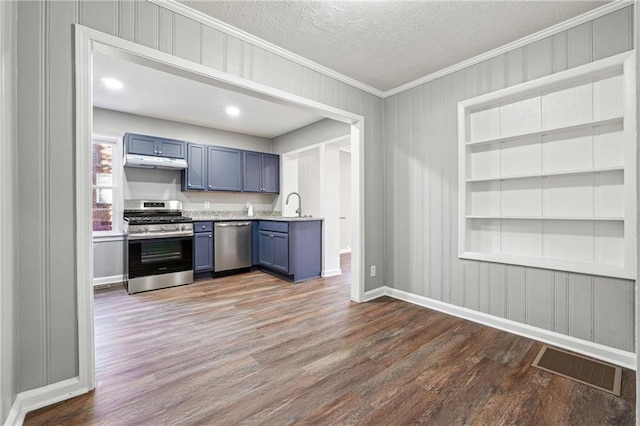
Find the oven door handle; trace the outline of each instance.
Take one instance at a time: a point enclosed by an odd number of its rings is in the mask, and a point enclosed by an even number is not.
[[[128,240],[143,240],[158,239],[162,239],[178,237],[184,237],[186,238],[193,237],[193,233],[187,233],[180,231],[175,232],[169,232],[158,234],[149,234],[145,233],[137,234],[132,234],[128,235]]]

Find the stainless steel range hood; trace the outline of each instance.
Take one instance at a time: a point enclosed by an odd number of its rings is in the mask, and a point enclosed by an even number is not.
[[[148,156],[132,154],[127,154],[125,157],[124,167],[131,167],[155,169],[164,169],[181,170],[186,169],[188,165],[186,160],[182,159]]]

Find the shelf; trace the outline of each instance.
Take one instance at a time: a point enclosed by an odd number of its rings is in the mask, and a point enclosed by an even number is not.
[[[636,119],[635,90],[635,56],[627,54],[606,59],[459,102],[458,112],[458,253],[460,258],[573,272],[634,279],[636,267],[636,161]]]
[[[600,263],[557,260],[545,258],[508,255],[496,253],[490,253],[468,251],[458,254],[461,259],[484,261],[513,265],[530,266],[547,269],[581,273],[626,279],[635,279],[635,274],[632,268],[625,268],[621,265],[604,264]]]
[[[565,126],[520,134],[506,137],[500,137],[477,141],[466,142],[465,146],[476,146],[490,144],[500,142],[511,142],[543,135],[550,133],[554,133],[566,131],[575,130],[609,124],[620,123],[624,120],[621,116],[607,119],[590,121],[586,123],[582,123],[577,125]]]
[[[538,216],[508,216],[486,215],[466,215],[465,217],[468,219],[495,219],[518,220],[549,220],[572,221],[624,221],[624,217],[560,217]]]
[[[583,170],[565,171],[542,173],[536,173],[517,175],[496,177],[480,178],[474,178],[468,179],[465,181],[471,183],[476,182],[481,182],[501,180],[519,179],[539,177],[555,176],[593,173],[615,171],[624,171],[624,166],[617,166],[615,167],[608,167],[587,169]]]

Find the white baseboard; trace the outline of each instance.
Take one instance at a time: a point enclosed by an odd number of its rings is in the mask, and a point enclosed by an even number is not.
[[[342,272],[340,268],[337,269],[325,270],[322,271],[321,276],[324,277],[330,277],[337,276],[342,274]]]
[[[124,282],[124,275],[112,275],[114,276],[98,277],[93,279],[93,287],[102,285],[120,283]]]
[[[89,390],[86,386],[82,385],[77,377],[35,389],[19,393],[16,398],[7,418],[4,425],[7,426],[19,426],[23,424],[27,413],[74,397],[88,392]]]
[[[451,304],[385,286],[365,293],[364,301],[369,301],[385,295],[414,304],[475,322],[535,340],[539,341],[595,358],[609,363],[627,368],[635,371],[637,367],[637,357],[635,353],[629,352],[547,330]]]
[[[386,295],[386,291],[387,287],[383,286],[366,292],[364,293],[363,302],[367,302]]]

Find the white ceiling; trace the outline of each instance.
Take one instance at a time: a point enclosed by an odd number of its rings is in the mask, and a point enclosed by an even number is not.
[[[191,124],[269,138],[273,138],[322,119],[323,117],[303,111],[177,76],[97,52],[94,56],[93,85],[94,106],[114,110],[145,116]],[[118,91],[113,91],[106,88],[101,81],[102,77],[116,78],[124,83],[124,88]],[[225,108],[231,105],[239,107],[242,113],[237,117],[231,117],[226,114]]]
[[[556,0],[538,1],[451,1],[309,1],[305,0],[251,1],[227,1],[177,0],[182,3],[212,17],[381,91],[386,91],[499,47],[604,5],[609,1],[560,1]]]

